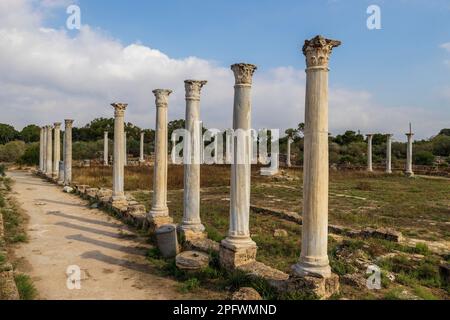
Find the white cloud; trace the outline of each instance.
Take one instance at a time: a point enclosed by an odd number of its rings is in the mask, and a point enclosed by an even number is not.
[[[2,122],[12,123],[18,128],[30,123],[45,124],[73,117],[80,127],[96,117],[112,117],[113,113],[109,104],[116,101],[130,103],[125,119],[145,128],[154,126],[155,110],[153,88],[169,88],[175,90],[170,100],[169,113],[170,119],[184,118],[184,79],[206,79],[209,83],[203,88],[201,114],[207,127],[226,128],[232,125],[233,88],[234,80],[231,69],[197,57],[189,57],[182,59],[173,59],[160,51],[137,43],[124,46],[119,42],[88,26],[84,26],[75,38],[69,36],[64,29],[57,30],[45,28],[45,18],[51,7],[67,5],[67,0],[30,0],[1,0],[0,5],[0,106],[2,112]],[[304,70],[287,66],[268,70],[261,68],[254,74],[253,127],[285,128],[294,127],[304,119],[304,109],[305,75]],[[420,123],[425,117],[437,118],[425,110],[402,107],[388,108],[376,104],[370,93],[332,86],[330,90],[330,130],[335,134],[347,129],[359,129],[363,131],[403,133],[409,120]],[[415,127],[421,136],[431,136],[440,127],[430,126]]]
[[[450,51],[450,42],[446,42],[448,43],[444,43],[440,45],[440,47],[448,51],[449,53]]]

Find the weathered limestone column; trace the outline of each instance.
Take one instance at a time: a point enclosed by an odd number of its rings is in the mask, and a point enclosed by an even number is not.
[[[53,163],[53,176],[56,180],[57,179],[59,175],[59,162],[61,159],[61,144],[60,137],[61,123],[57,122],[58,123],[54,123],[54,143],[53,150],[54,148]]]
[[[153,190],[152,207],[148,215],[148,218],[153,227],[158,227],[162,225],[172,223],[173,219],[169,215],[169,210],[167,206],[167,181],[168,159],[168,120],[167,116],[168,108],[168,99],[172,91],[167,89],[158,89],[153,91],[156,98],[156,124],[155,147],[155,159],[153,183]]]
[[[47,173],[47,135],[48,133],[47,126],[43,126],[43,169],[42,173],[45,174]]]
[[[386,173],[392,173],[392,140],[393,134],[387,134],[386,151]]]
[[[104,134],[104,166],[108,166],[109,164],[108,159],[109,153],[108,146],[109,142],[108,135],[108,131],[105,131]]]
[[[288,167],[291,167],[292,166],[291,161],[291,145],[293,141],[292,138],[289,137],[287,143],[287,158],[286,163]]]
[[[189,133],[190,139],[184,139],[185,143],[184,150],[185,154],[184,175],[184,207],[182,223],[180,229],[187,240],[197,239],[206,237],[205,228],[201,222],[200,213],[200,149],[202,142],[200,115],[200,98],[201,88],[208,82],[206,81],[185,80],[186,102],[185,128]]]
[[[42,173],[43,173],[44,169],[44,129],[42,126],[40,129],[40,142],[39,147],[40,145],[39,162],[39,172]]]
[[[332,274],[327,253],[328,241],[328,189],[329,183],[328,116],[328,77],[329,71],[328,66],[329,58],[334,47],[338,47],[342,42],[323,38],[319,36],[306,41],[303,49],[307,66],[305,114],[304,147],[304,181],[303,204],[302,248],[299,262],[293,266],[293,274],[302,277],[312,276],[323,278],[331,278]]]
[[[414,175],[412,163],[413,142],[413,139],[414,133],[411,132],[406,134],[408,140],[407,145],[407,150],[406,169],[405,174],[410,177],[413,177]]]
[[[235,87],[233,118],[233,128],[235,131],[234,142],[233,162],[231,166],[230,217],[230,225],[228,235],[226,239],[222,240],[219,253],[221,265],[228,268],[235,268],[239,266],[255,260],[257,249],[256,243],[251,239],[249,227],[250,199],[250,183],[252,150],[251,131],[251,99],[252,77],[257,68],[255,65],[242,63],[232,65],[231,68],[234,73],[235,79]]]
[[[144,133],[145,135],[144,131],[141,132],[140,141],[140,158],[139,160],[142,164],[145,160],[144,159]]]
[[[367,134],[368,143],[367,156],[367,171],[369,172],[373,172],[372,155],[372,146],[373,134]]]
[[[124,117],[125,111],[128,105],[123,103],[114,103],[110,104],[115,108],[114,117],[114,147],[113,170],[113,191],[111,199],[111,204],[115,207],[121,208],[127,206],[127,202],[126,197],[124,191],[124,164],[125,144],[124,121]]]
[[[72,128],[74,120],[66,119],[65,122],[64,146],[64,185],[68,186],[69,185],[71,184],[72,180]]]
[[[125,167],[126,165],[127,167],[128,162],[127,151],[127,134],[124,130],[124,135],[123,133],[124,139],[124,147],[123,152],[124,162],[123,162]]]
[[[53,165],[52,158],[53,154],[52,135],[52,126],[48,125],[50,126],[47,126],[47,140],[46,147],[47,145],[46,154],[46,174],[48,177],[52,177],[53,169]]]

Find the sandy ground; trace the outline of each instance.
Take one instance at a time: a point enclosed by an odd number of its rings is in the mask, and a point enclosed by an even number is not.
[[[40,299],[138,299],[142,300],[165,299],[189,299],[218,298],[216,294],[209,292],[199,292],[183,295],[178,291],[178,282],[159,276],[145,260],[145,253],[149,246],[122,223],[110,217],[100,210],[88,208],[87,202],[74,195],[63,193],[60,187],[51,184],[26,172],[13,171],[7,174],[15,180],[13,187],[13,195],[29,216],[28,232],[29,242],[16,247],[15,255],[19,262],[18,270],[31,276],[38,291]],[[71,266],[78,266],[81,271],[81,289],[68,289],[68,280],[67,269]]]

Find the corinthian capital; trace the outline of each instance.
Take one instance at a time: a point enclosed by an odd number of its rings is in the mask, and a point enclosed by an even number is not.
[[[128,105],[129,104],[123,103],[112,103],[111,106],[114,107],[115,111],[115,117],[123,117],[126,109]]]
[[[168,107],[168,100],[169,96],[172,92],[172,90],[166,89],[155,89],[157,90],[153,90],[153,92],[156,98],[156,106],[159,107]]]
[[[251,85],[252,83],[252,78],[254,73],[257,69],[257,66],[256,66],[252,64],[239,63],[231,66],[231,68],[234,73],[235,77],[236,85],[240,85],[242,84],[247,85]]]
[[[186,99],[189,100],[200,100],[200,95],[202,87],[207,84],[207,81],[187,80],[185,82]]]
[[[54,128],[56,129],[60,129],[61,127],[61,123],[60,122],[56,122],[55,124],[54,122]]]
[[[303,49],[303,53],[306,57],[306,61],[307,67],[328,67],[329,58],[332,52],[333,48],[340,46],[342,42],[335,40],[327,39],[319,35],[310,40],[306,40]]]
[[[72,127],[74,120],[69,119],[65,119],[65,127],[67,128]]]

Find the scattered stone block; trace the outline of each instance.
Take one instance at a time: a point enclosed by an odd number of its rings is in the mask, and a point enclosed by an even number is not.
[[[364,237],[370,237],[382,239],[395,242],[401,242],[403,239],[402,233],[394,230],[390,228],[378,228],[380,229],[365,228],[360,234]]]
[[[192,250],[199,251],[207,253],[213,252],[218,253],[220,248],[220,244],[217,242],[210,239],[204,238],[206,239],[200,239],[186,240],[183,244],[185,250]]]
[[[97,194],[99,190],[98,188],[87,188],[85,191],[86,195],[91,198],[96,198]]]
[[[315,296],[321,299],[327,299],[335,294],[339,293],[339,276],[335,274],[330,275],[332,276],[326,278],[322,277],[304,276],[301,277],[293,275],[290,277],[288,281],[284,281],[278,289],[284,292],[301,292]]]
[[[176,227],[174,224],[168,224],[160,227],[156,230],[156,236],[158,247],[163,257],[168,258],[174,257],[178,254],[179,250]]]
[[[226,239],[221,241],[219,255],[220,264],[227,269],[234,269],[245,264],[255,261],[256,258],[257,248],[256,244],[248,244],[238,245],[228,242]]]
[[[256,301],[263,300],[261,296],[254,288],[248,287],[244,287],[242,288],[241,288],[232,295],[232,299],[230,300],[243,300]]]
[[[274,237],[278,238],[282,237],[286,237],[288,236],[288,232],[286,230],[282,229],[276,229],[274,232]]]
[[[366,288],[367,282],[363,275],[355,273],[353,274],[347,274],[341,277],[342,283],[361,289]]]
[[[289,275],[279,270],[266,265],[263,263],[256,261],[254,261],[237,267],[237,269],[244,272],[255,279],[260,278],[266,280],[269,284],[275,288],[279,288],[283,286],[283,283],[289,279]]]
[[[206,268],[209,264],[210,259],[208,254],[202,252],[196,251],[184,251],[176,256],[176,266],[181,270],[190,272],[194,271],[198,271]]]
[[[86,185],[77,185],[76,188],[77,192],[82,193],[80,194],[84,194],[85,193],[87,188],[90,188],[90,186]]]

